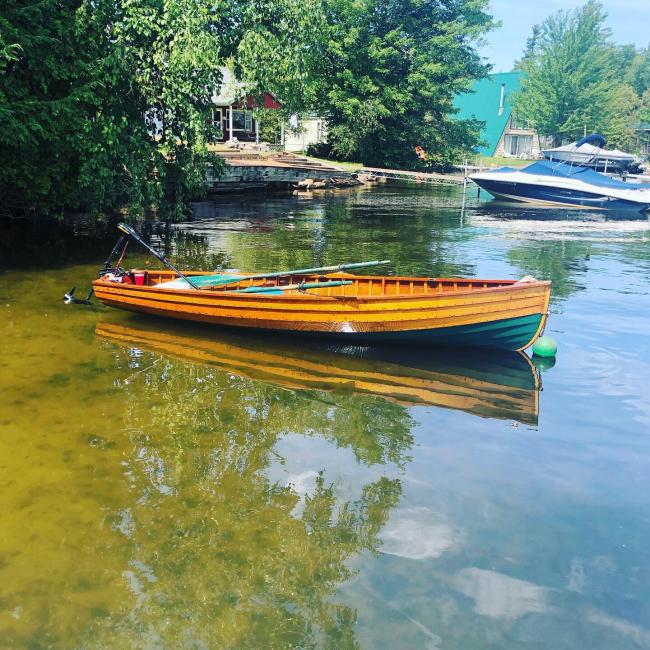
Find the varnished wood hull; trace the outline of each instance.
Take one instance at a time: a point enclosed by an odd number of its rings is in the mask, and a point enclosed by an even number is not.
[[[270,343],[267,337],[220,332],[218,337],[210,334],[208,329],[194,326],[184,330],[172,323],[154,322],[156,327],[138,322],[136,327],[119,323],[99,322],[95,334],[124,346],[147,350],[191,362],[220,368],[231,373],[293,389],[309,389],[377,395],[387,400],[407,406],[429,405],[460,410],[482,417],[516,420],[531,425],[537,424],[540,382],[538,373],[526,355],[520,353],[488,351],[467,354],[436,351],[414,354],[398,349],[355,347],[314,346],[308,349],[294,345],[284,336]]]
[[[175,277],[171,273],[157,272],[150,286],[138,286],[97,280],[93,284],[97,298],[108,306],[178,319],[251,329],[284,331],[359,343],[387,341],[437,345],[474,346],[521,350],[531,345],[543,329],[550,296],[550,282],[515,283],[511,281],[443,280],[416,278],[373,278],[332,274],[325,279],[350,278],[356,283],[352,286],[303,293],[290,291],[282,295],[239,294],[231,290],[162,290],[154,283]]]

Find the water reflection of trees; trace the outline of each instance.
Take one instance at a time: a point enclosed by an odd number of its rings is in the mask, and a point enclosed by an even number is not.
[[[400,481],[381,477],[365,485],[357,499],[343,500],[322,469],[306,494],[269,478],[270,465],[283,462],[275,448],[279,438],[287,433],[324,436],[339,446],[349,448],[363,464],[403,462],[412,442],[410,418],[404,408],[374,397],[327,395],[290,391],[149,353],[128,356],[127,350],[115,351],[119,367],[131,366],[133,374],[120,384],[130,445],[123,464],[132,486],[132,503],[108,516],[108,523],[126,537],[131,551],[127,576],[135,604],[121,622],[107,621],[88,631],[95,639],[104,635],[114,643],[150,643],[167,647],[205,646],[210,647],[354,647],[354,610],[328,600],[338,585],[353,574],[347,562],[362,551],[375,552],[378,533],[401,496]]]
[[[565,298],[578,291],[585,289],[585,285],[579,279],[585,276],[589,268],[588,262],[593,249],[593,244],[589,242],[557,240],[543,241],[536,240],[512,248],[507,252],[508,261],[514,266],[520,269],[522,275],[532,275],[541,279],[550,279],[553,283],[553,296]]]
[[[296,215],[288,222],[276,219],[268,232],[231,231],[224,233],[224,244],[231,253],[233,262],[239,269],[254,270],[286,269],[338,264],[342,262],[376,259],[390,259],[392,263],[389,270],[398,274],[448,276],[468,276],[474,273],[475,265],[458,261],[457,243],[470,236],[458,227],[458,210],[434,212],[429,206],[415,207],[373,204],[365,206],[338,201],[324,205],[321,212],[308,212]],[[375,273],[387,272],[386,267],[369,270]],[[455,234],[450,236],[452,228]]]
[[[62,220],[24,219],[7,219],[0,216],[0,268],[34,268],[43,267],[50,268],[63,266],[75,262],[96,261],[105,251],[109,251],[116,238],[113,221],[101,221],[80,217]]]
[[[155,247],[164,252],[164,254],[171,257],[184,268],[199,270],[209,270],[225,268],[229,265],[229,256],[223,251],[210,251],[209,242],[205,236],[180,229],[173,228],[168,224],[157,222],[149,222],[142,225],[141,232],[145,239]],[[155,259],[151,258],[153,265],[160,265]]]

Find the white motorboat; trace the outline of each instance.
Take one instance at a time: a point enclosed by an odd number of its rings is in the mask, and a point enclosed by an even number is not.
[[[505,167],[469,175],[470,179],[495,197],[508,200],[595,209],[647,211],[650,207],[650,185],[626,182],[617,180],[588,168],[542,160],[522,168]]]

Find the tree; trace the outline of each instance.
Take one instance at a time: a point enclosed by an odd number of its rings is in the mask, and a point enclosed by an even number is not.
[[[260,97],[267,90],[281,99],[285,114],[297,113],[314,107],[319,79],[316,73],[321,63],[324,37],[327,31],[325,7],[327,0],[237,0],[233,2],[224,0],[224,4],[231,7],[230,24],[236,25],[229,37],[230,47],[230,63],[237,77],[247,82],[249,92]]]
[[[188,199],[203,192],[206,163],[219,164],[206,148],[215,133],[207,118],[213,92],[220,85],[222,65],[229,63],[250,85],[252,94],[271,89],[281,94],[289,106],[298,106],[309,96],[307,71],[317,50],[312,45],[319,22],[320,0],[216,0],[0,0],[0,195],[12,210],[17,204],[46,214],[76,207],[98,212],[128,205],[132,214],[140,214],[152,205],[164,217],[179,217]]]
[[[639,121],[639,115],[640,99],[630,84],[620,84],[612,90],[607,120],[603,126],[602,131],[607,140],[609,146],[626,150],[633,150],[637,144],[635,129]]]
[[[443,166],[471,147],[478,138],[478,124],[453,120],[452,99],[455,93],[465,89],[470,81],[488,72],[474,48],[477,39],[492,27],[492,19],[486,12],[487,0],[458,0],[442,3],[425,0],[331,0],[327,5],[328,35],[320,71],[317,106],[328,122],[328,139],[333,153],[341,158],[362,160],[366,164],[411,168],[428,165]],[[428,154],[423,161],[413,152],[418,145]]]
[[[592,131],[609,131],[613,112],[612,97],[621,84],[620,60],[610,42],[611,31],[603,25],[606,17],[599,2],[591,0],[582,7],[570,12],[562,10],[549,17],[533,31],[534,35],[519,65],[523,75],[521,92],[513,99],[515,115],[532,123],[540,133],[552,137],[557,145],[565,138],[576,139],[582,136],[585,129]]]
[[[626,79],[640,97],[650,88],[650,45],[647,48],[638,50],[635,56],[631,59],[630,64],[627,69]]]
[[[17,48],[0,82],[3,107],[0,134],[0,187],[4,197],[20,198],[39,211],[59,210],[65,207],[93,209],[99,211],[126,204],[139,213],[151,204],[172,210],[182,202],[182,188],[191,191],[203,180],[198,171],[205,159],[205,121],[201,115],[220,76],[218,65],[218,44],[210,32],[207,8],[182,0],[154,3],[71,0],[16,2],[4,2],[2,28],[5,40]]]
[[[650,124],[650,86],[645,92],[642,97],[641,102],[639,113],[640,122],[646,124]]]

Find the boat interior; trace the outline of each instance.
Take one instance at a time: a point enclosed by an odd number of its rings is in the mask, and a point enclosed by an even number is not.
[[[452,278],[401,277],[397,276],[361,276],[338,272],[327,274],[299,274],[257,279],[234,276],[232,283],[201,287],[202,291],[225,293],[237,292],[246,289],[256,288],[288,290],[293,286],[295,293],[308,293],[312,295],[344,297],[377,297],[465,292],[511,286],[519,282],[514,280],[492,280]],[[152,287],[180,278],[174,271],[159,270],[151,271],[135,270],[128,274],[133,284]],[[304,283],[333,283],[342,281],[346,284],[310,288],[300,287]],[[215,275],[214,272],[186,271],[186,276],[193,277]],[[228,277],[223,274],[220,278]]]

